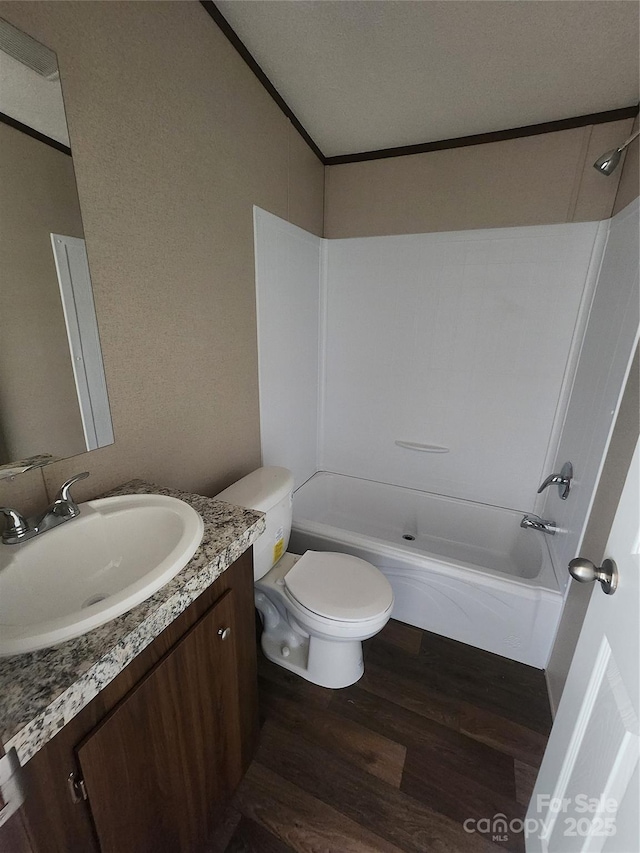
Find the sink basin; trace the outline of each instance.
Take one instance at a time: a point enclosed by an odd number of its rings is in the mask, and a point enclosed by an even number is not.
[[[194,554],[203,536],[203,520],[193,508],[179,499],[160,495],[131,495],[99,499],[81,504],[79,516],[22,544],[0,546],[0,657],[42,649],[81,635],[126,612],[155,593],[181,570]]]

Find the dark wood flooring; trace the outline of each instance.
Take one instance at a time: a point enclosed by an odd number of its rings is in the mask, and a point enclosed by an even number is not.
[[[365,675],[358,684],[342,690],[329,690],[310,684],[259,656],[260,701],[263,721],[259,751],[240,787],[211,853],[432,853],[474,853],[481,851],[524,851],[523,835],[511,831],[505,839],[464,831],[466,819],[493,818],[498,812],[510,819],[523,818],[551,725],[544,675],[540,671],[391,620],[378,636],[365,643]]]

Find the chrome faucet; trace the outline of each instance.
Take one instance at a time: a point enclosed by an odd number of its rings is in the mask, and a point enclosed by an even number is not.
[[[2,543],[10,545],[24,542],[61,524],[79,515],[80,509],[71,496],[70,489],[73,484],[89,476],[89,472],[83,472],[64,483],[52,505],[43,514],[28,519],[15,510],[8,507],[0,507],[0,514],[4,515],[6,520],[5,528],[2,537]]]
[[[555,535],[557,528],[554,521],[549,520],[545,520],[534,514],[525,514],[520,523],[520,527],[527,529],[531,529],[551,535]]]
[[[560,474],[555,473],[548,476],[539,487],[537,491],[538,494],[542,493],[547,487],[554,484],[558,486],[560,498],[565,501],[569,496],[572,480],[574,476],[572,462],[568,462],[563,465]]]

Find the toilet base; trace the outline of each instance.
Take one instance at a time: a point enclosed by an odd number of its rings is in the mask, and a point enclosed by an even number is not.
[[[387,610],[372,619],[357,621],[328,620],[296,604],[284,591],[284,577],[300,557],[287,552],[270,571],[255,583],[255,603],[262,619],[263,629],[261,643],[264,654],[269,660],[317,685],[334,689],[350,686],[358,681],[364,673],[362,642],[378,633],[390,618],[393,601],[392,596]]]
[[[317,685],[335,689],[349,686],[357,682],[362,676],[364,672],[362,645],[361,641],[330,641],[312,636],[305,638],[296,646],[290,645],[270,632],[263,631],[261,644],[263,652],[269,660]]]

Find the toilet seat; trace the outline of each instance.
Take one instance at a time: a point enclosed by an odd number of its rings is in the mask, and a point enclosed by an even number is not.
[[[389,582],[379,570],[368,562],[344,553],[307,551],[284,575],[284,587],[288,596],[301,607],[321,617],[342,622],[361,622],[378,617],[390,609],[393,603],[393,593]]]

